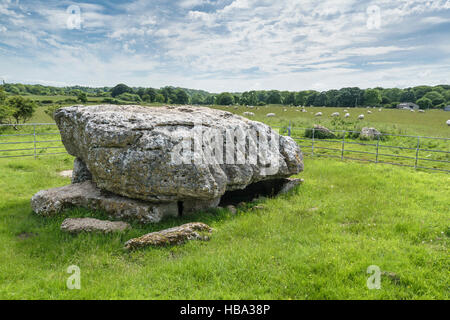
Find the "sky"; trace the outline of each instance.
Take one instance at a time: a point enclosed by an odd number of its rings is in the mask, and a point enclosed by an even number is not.
[[[122,1],[0,0],[0,79],[12,83],[23,83],[62,86],[79,85],[95,87],[113,86],[121,82],[131,86],[158,87],[169,85],[218,92],[241,92],[251,90],[326,90],[354,86],[362,88],[385,87],[409,87],[417,85],[450,84],[450,0],[380,0],[376,1],[354,0],[148,0]]]

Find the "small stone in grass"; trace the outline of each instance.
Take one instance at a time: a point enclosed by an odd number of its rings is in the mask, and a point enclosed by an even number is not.
[[[236,208],[232,205],[229,205],[225,208],[229,211],[231,212],[229,213],[236,214],[237,212]]]
[[[66,232],[75,234],[82,232],[96,232],[107,233],[120,231],[124,231],[130,228],[130,225],[127,223],[119,221],[111,221],[101,220],[90,218],[69,218],[65,219],[61,225],[61,230]]]

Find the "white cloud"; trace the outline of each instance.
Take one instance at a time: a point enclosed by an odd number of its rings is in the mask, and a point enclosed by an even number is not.
[[[229,90],[241,91],[251,88],[295,89],[340,87],[346,85],[370,86],[438,79],[445,79],[447,70],[443,61],[450,48],[438,40],[433,48],[434,58],[424,65],[432,73],[419,77],[417,62],[405,61],[405,57],[419,55],[424,62],[428,59],[427,44],[420,32],[436,24],[448,21],[444,16],[448,1],[401,0],[397,1],[379,0],[373,3],[380,7],[381,29],[371,30],[367,28],[367,6],[373,2],[352,0],[301,0],[282,1],[260,0],[184,0],[174,4],[170,2],[138,0],[116,5],[114,14],[106,6],[81,3],[82,27],[78,32],[67,33],[67,12],[59,5],[35,5],[32,16],[23,16],[24,9],[0,6],[0,10],[6,10],[9,23],[2,23],[9,31],[1,33],[0,42],[21,53],[30,51],[29,63],[1,52],[0,67],[12,74],[29,79],[42,79],[41,74],[49,75],[47,81],[63,81],[69,79],[75,83],[104,85],[122,82],[139,85],[176,85],[208,89],[212,91]],[[18,18],[14,27],[14,14],[23,14]],[[67,66],[77,66],[74,70],[64,71]],[[399,73],[393,76],[389,68]],[[435,57],[442,53],[441,59]]]

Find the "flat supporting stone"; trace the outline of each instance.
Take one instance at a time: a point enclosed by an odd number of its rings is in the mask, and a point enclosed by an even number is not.
[[[168,216],[178,216],[179,212],[177,203],[152,203],[126,198],[101,190],[91,181],[73,184],[63,187],[40,191],[33,196],[31,200],[31,205],[34,212],[43,216],[51,216],[56,215],[69,208],[76,207],[80,207],[92,210],[104,211],[112,217],[116,219],[134,220],[143,223],[156,223]]]
[[[83,232],[98,232],[102,233],[121,232],[126,230],[130,228],[130,225],[127,223],[119,221],[111,221],[101,220],[90,218],[69,218],[65,219],[61,225],[61,230],[70,233],[75,234]]]
[[[150,246],[161,246],[182,244],[183,243],[190,240],[209,240],[209,236],[204,233],[211,233],[212,229],[208,225],[198,222],[190,223],[164,230],[147,234],[141,237],[132,239],[125,243],[125,249],[132,250]]]

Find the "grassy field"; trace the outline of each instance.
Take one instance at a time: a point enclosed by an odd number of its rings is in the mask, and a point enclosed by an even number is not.
[[[325,299],[450,299],[450,258],[448,249],[450,233],[449,174],[435,172],[423,172],[412,169],[378,164],[367,164],[323,158],[305,158],[304,184],[290,194],[278,198],[261,201],[262,210],[252,210],[253,203],[233,214],[225,210],[214,210],[178,220],[169,220],[157,225],[144,226],[133,224],[133,229],[123,234],[70,236],[58,230],[64,218],[88,216],[107,219],[102,213],[76,209],[54,218],[42,218],[31,212],[30,198],[37,191],[68,184],[70,179],[59,177],[58,172],[73,168],[73,158],[68,155],[39,157],[43,154],[62,151],[60,142],[50,141],[58,138],[56,126],[38,126],[37,160],[33,159],[33,151],[18,149],[33,148],[33,127],[2,130],[1,144],[2,155],[30,154],[30,157],[0,159],[0,288],[0,299]],[[254,118],[284,131],[290,121],[293,127],[310,127],[317,122],[332,129],[358,130],[364,126],[374,126],[384,133],[397,134],[430,135],[450,138],[450,128],[444,124],[449,114],[435,109],[422,114],[399,110],[372,110],[373,114],[367,114],[367,109],[350,109],[351,120],[332,119],[330,114],[337,111],[343,113],[342,108],[307,108],[307,113],[297,112],[297,107],[269,106],[251,109],[244,107],[215,107],[240,114],[248,110],[255,113]],[[128,239],[190,221],[201,221],[209,224],[216,230],[209,242],[192,242],[178,247],[150,248],[130,253],[123,251],[123,245]],[[448,154],[440,154],[432,150],[449,150],[449,142],[422,140],[423,146],[431,150],[420,154],[429,159],[450,160]],[[370,291],[365,284],[369,275],[365,272],[370,265],[376,265],[389,274],[382,276],[382,289]],[[67,269],[72,264],[81,268],[81,290],[66,289]],[[380,140],[381,145],[417,146],[416,139],[395,137]],[[40,107],[31,121],[41,123],[54,122]],[[327,141],[316,141],[316,146],[340,148],[341,137]],[[345,149],[351,151],[373,151],[374,146],[349,145]],[[340,152],[316,149],[316,153],[340,156]],[[305,153],[310,151],[309,140],[299,139]],[[398,155],[412,156],[415,150],[397,150]],[[291,135],[302,138],[305,130],[295,128]],[[345,137],[348,142],[363,142],[357,137]],[[320,119],[313,116],[319,110],[325,114]],[[364,112],[365,121],[357,121],[356,117]],[[274,118],[265,117],[270,111],[278,115]]]
[[[254,120],[265,122],[286,135],[289,122],[292,127],[292,135],[303,148],[305,154],[312,153],[312,143],[309,139],[305,139],[305,128],[310,128],[315,124],[321,124],[332,130],[360,131],[364,127],[374,127],[385,134],[391,134],[378,141],[363,141],[355,134],[348,132],[345,136],[344,153],[342,147],[343,134],[338,134],[336,138],[314,142],[314,155],[338,158],[361,159],[365,161],[373,161],[444,170],[450,170],[450,140],[428,139],[427,137],[433,137],[450,138],[450,128],[446,123],[446,119],[450,117],[450,113],[440,110],[429,110],[425,113],[412,112],[403,110],[384,109],[380,112],[376,109],[370,109],[372,114],[367,113],[368,109],[364,108],[349,108],[352,117],[343,119],[344,108],[306,108],[306,113],[300,112],[300,108],[271,105],[250,109],[244,106],[236,107],[213,107],[242,115],[247,111],[255,112]],[[31,136],[6,136],[0,137],[0,143],[25,142],[29,143],[0,145],[0,156],[10,156],[20,154],[33,154],[35,151],[21,149],[34,147],[34,141]],[[58,132],[55,127],[45,126],[38,126],[36,132],[45,134],[37,138],[38,153],[42,154],[65,151],[56,147],[62,147],[62,143],[50,142],[38,142],[53,140],[57,137],[51,135]],[[45,107],[39,107],[29,123],[52,123],[53,119],[44,112]],[[33,134],[33,127],[17,130],[3,130],[0,134]],[[340,112],[341,117],[337,118],[330,117],[333,112]],[[414,137],[393,136],[395,135],[406,135],[423,136],[419,139]],[[266,117],[266,113],[274,113],[278,116],[272,118]],[[361,121],[356,119],[361,114],[365,114],[365,119]],[[313,116],[320,111],[324,113],[323,117]],[[417,153],[418,142],[421,150]],[[20,151],[1,151],[18,149]],[[374,155],[378,151],[379,156]]]
[[[85,234],[73,236],[62,233],[59,227],[64,218],[87,216],[105,218],[101,213],[73,210],[54,218],[43,218],[32,213],[29,202],[32,195],[39,190],[68,184],[70,179],[59,177],[58,172],[71,168],[73,159],[69,156],[42,157],[38,160],[0,159],[0,242],[0,299],[7,299],[320,299],[450,299],[449,276],[450,262],[448,248],[450,235],[448,186],[450,179],[447,174],[418,172],[398,167],[335,161],[324,159],[305,159],[305,172],[298,176],[305,179],[304,184],[290,194],[278,198],[261,201],[262,210],[251,210],[251,204],[234,215],[224,210],[215,210],[180,220],[167,220],[159,225],[137,226],[124,234],[102,235]],[[132,237],[190,221],[201,221],[209,224],[216,230],[209,242],[192,242],[178,247],[150,248],[130,253],[122,251],[124,242]],[[365,272],[371,264],[393,274],[382,277],[380,290],[369,290],[365,284],[369,275]],[[81,268],[81,290],[66,289],[67,269],[72,264]]]

